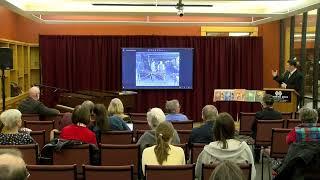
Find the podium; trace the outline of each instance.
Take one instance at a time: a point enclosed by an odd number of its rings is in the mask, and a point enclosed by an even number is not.
[[[299,94],[293,89],[272,88],[271,88],[264,88],[264,91],[268,94],[272,95],[273,96],[275,101],[273,106],[275,110],[282,112],[296,112],[297,108],[298,98]]]

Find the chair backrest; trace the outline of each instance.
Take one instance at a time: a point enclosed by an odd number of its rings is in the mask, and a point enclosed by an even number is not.
[[[181,143],[188,143],[190,135],[191,135],[192,130],[177,130],[178,136],[179,134],[180,142]]]
[[[255,142],[256,145],[267,146],[271,145],[272,132],[272,128],[283,128],[284,126],[284,121],[283,119],[281,120],[258,120],[257,123],[257,133],[256,137]]]
[[[282,119],[287,120],[288,119],[292,119],[293,117],[293,113],[291,112],[281,112],[282,116]]]
[[[83,165],[82,168],[83,166],[84,179],[87,180],[110,179],[111,180],[133,180],[133,165],[121,166],[97,166]]]
[[[81,172],[82,170],[81,166],[84,164],[90,164],[90,157],[89,144],[85,144],[81,145],[76,145],[65,147],[62,148],[60,152],[56,151],[53,152],[53,164],[56,165],[65,165],[76,164],[77,166],[78,172]]]
[[[299,119],[287,119],[286,128],[291,129],[297,126],[302,123]]]
[[[42,121],[54,121],[54,127],[57,128],[59,127],[60,122],[63,117],[64,113],[60,113],[60,114],[53,116],[43,116]]]
[[[56,180],[61,179],[76,180],[77,178],[76,164],[72,165],[27,165],[27,168],[30,174],[30,178],[29,176],[28,180],[39,180],[41,179],[46,180]]]
[[[21,118],[23,122],[24,121],[40,121],[40,117],[39,114],[22,114]]]
[[[187,164],[185,165],[167,165],[163,166],[159,165],[146,165],[145,168],[145,174],[146,180],[152,180],[177,179],[190,180],[194,180],[195,170],[195,165],[193,164]]]
[[[45,134],[46,142],[47,144],[50,140],[50,132],[53,128],[54,130],[54,121],[24,121],[25,127],[35,131],[38,131],[45,130]]]
[[[146,113],[129,113],[129,115],[132,121],[147,121],[147,117]]]
[[[186,121],[173,121],[172,124],[174,128],[174,129],[179,130],[192,130],[193,126],[193,120],[188,120]]]
[[[40,149],[42,149],[46,143],[45,142],[45,136],[46,138],[45,134],[45,130],[41,130],[43,131],[32,131],[31,130],[30,135],[35,141],[39,146]]]
[[[199,155],[202,151],[204,147],[206,144],[199,143],[195,143],[191,145],[191,163],[196,163],[197,159]]]
[[[26,164],[31,165],[36,165],[38,160],[38,145],[36,144],[29,144],[27,145],[0,145],[0,149],[19,149],[21,152],[23,156],[23,158]]]
[[[110,132],[101,133],[101,141],[99,141],[103,144],[131,144],[133,139],[133,131],[108,131]]]
[[[203,164],[202,167],[202,180],[209,180],[211,175],[213,171],[219,164]],[[250,164],[238,164],[243,173],[243,174],[245,178],[245,180],[251,180],[251,175],[252,165]]]
[[[286,138],[287,134],[291,131],[291,129],[275,128],[273,128],[272,131],[272,137],[271,146],[270,157],[275,158],[284,158],[287,153],[289,146],[286,142]]]
[[[130,165],[134,165],[134,173],[137,174],[140,157],[140,154],[139,145],[135,144],[121,145],[102,144],[100,145],[101,159],[101,165],[104,166],[117,166]]]
[[[240,112],[240,118],[239,116],[240,122],[240,130],[239,134],[244,135],[251,135],[252,133],[252,127],[255,121],[255,113]]]
[[[141,130],[150,130],[150,128],[147,121],[132,121],[133,123],[133,129],[134,131]]]

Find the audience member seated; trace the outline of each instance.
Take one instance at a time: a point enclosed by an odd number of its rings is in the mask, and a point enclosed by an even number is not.
[[[158,142],[154,146],[144,149],[142,156],[142,168],[144,175],[145,173],[145,165],[184,165],[185,163],[185,157],[184,150],[180,147],[178,147],[171,145],[172,137],[173,139],[174,129],[171,123],[164,121],[157,126],[155,135],[157,139],[156,142]]]
[[[3,180],[24,180],[28,179],[30,175],[28,171],[27,170],[26,165],[23,159],[22,160],[22,155],[20,151],[12,149],[1,149],[0,152],[0,179]]]
[[[274,120],[282,119],[282,115],[281,113],[273,109],[274,100],[273,96],[269,94],[265,94],[265,95],[263,98],[263,102],[261,103],[263,108],[262,111],[258,111],[255,116],[256,118],[256,120]],[[252,127],[253,135],[254,138],[256,134],[256,125],[257,121],[255,121],[255,122]]]
[[[137,143],[138,144],[140,145],[140,150],[142,153],[145,148],[156,144],[156,141],[155,130],[158,126],[161,123],[165,121],[165,116],[163,112],[160,108],[152,108],[147,114],[147,119],[149,127],[150,125],[151,130],[145,132],[140,138]],[[172,140],[172,144],[178,144],[180,143],[180,139],[176,130],[172,131],[174,132]]]
[[[101,138],[101,133],[109,131],[131,131],[131,130],[127,125],[121,118],[117,116],[109,117],[107,115],[107,111],[104,105],[102,104],[96,104],[94,107],[93,112],[93,116],[95,121],[95,125],[90,127],[89,128],[94,132],[95,132],[98,142]]]
[[[58,127],[56,127],[59,131],[61,130],[65,127],[71,124],[72,124],[72,113],[69,112],[65,112],[59,122]]]
[[[299,110],[299,118],[302,123],[289,132],[286,138],[286,143],[290,144],[288,152],[279,167],[275,168],[275,170],[278,174],[275,178],[276,180],[287,179],[319,179],[320,159],[320,127],[315,127],[318,119],[318,114],[316,110],[310,108],[304,107]]]
[[[289,132],[286,138],[287,145],[288,144],[290,144],[294,142],[320,142],[320,127],[317,127],[318,115],[317,111],[313,109],[305,107],[299,110],[299,118],[302,124],[299,125]]]
[[[124,114],[124,108],[123,104],[119,98],[116,98],[112,99],[108,107],[108,114],[110,117],[111,118],[118,118],[116,119],[120,118],[125,121],[128,122],[132,121],[131,120],[129,116]]]
[[[90,117],[91,117],[90,111],[87,107],[80,105],[76,107],[75,108],[72,115],[72,124],[65,127],[61,130],[60,138],[62,139],[69,140],[77,140],[85,143],[98,145],[97,144],[96,137],[94,133],[90,130],[87,127],[90,121]]]
[[[245,180],[244,175],[242,171],[238,165],[231,161],[227,160],[222,162],[213,170],[210,180]]]
[[[256,137],[257,121],[258,120],[275,120],[282,119],[282,114],[273,108],[274,100],[273,96],[269,94],[265,94],[263,98],[262,105],[263,108],[262,111],[260,111],[256,112],[256,116],[255,114],[256,119],[252,127],[252,133],[253,131],[252,137],[254,138]],[[255,161],[258,162],[259,162],[260,158],[260,154],[261,148],[260,146],[256,146],[255,149]]]
[[[225,160],[230,160],[236,163],[247,163],[252,164],[252,176],[251,180],[255,178],[256,174],[253,157],[252,153],[249,147],[245,141],[241,142],[235,139],[234,140],[235,130],[235,125],[232,116],[227,113],[220,113],[217,118],[214,125],[214,136],[216,141],[212,142],[204,147],[203,151],[199,154],[196,165],[196,177],[201,178],[202,164],[210,164],[219,163]]]
[[[19,130],[22,124],[21,116],[22,116],[21,112],[19,110],[13,109],[9,109],[0,114],[0,118],[3,125],[3,128],[0,134],[0,144],[3,145],[18,145],[31,144],[35,143],[31,136],[27,133],[20,133]]]
[[[65,127],[71,124],[72,124],[72,113],[68,112],[67,112],[63,114],[63,116],[60,121],[58,127],[55,127],[60,131]],[[94,103],[92,101],[88,100],[84,101],[81,105],[84,107],[88,108],[90,112],[91,116],[93,111],[94,105]],[[89,126],[92,124],[93,124],[95,123],[90,121]]]
[[[184,121],[188,120],[187,116],[184,116],[186,115],[180,113],[180,105],[178,100],[174,99],[173,100],[167,101],[166,104],[166,109],[169,114],[166,115],[166,120],[169,121]]]
[[[215,106],[211,105],[206,105],[202,110],[202,118],[204,122],[204,124],[197,128],[193,128],[192,131],[192,132],[189,138],[189,145],[191,145],[193,143],[203,143],[208,144],[213,141],[213,130],[214,122],[218,115],[218,111]]]
[[[18,109],[21,113],[26,114],[38,114],[42,116],[51,116],[58,115],[60,112],[56,109],[46,107],[44,104],[39,101],[40,95],[40,90],[38,87],[34,86],[33,87],[29,89],[29,97],[22,101],[18,107]]]

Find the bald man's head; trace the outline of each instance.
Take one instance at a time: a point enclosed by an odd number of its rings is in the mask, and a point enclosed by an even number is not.
[[[34,86],[30,88],[29,91],[29,97],[30,97],[35,100],[39,100],[40,96],[40,89],[36,86]]]
[[[6,153],[0,154],[0,179],[3,180],[26,180],[28,175],[28,172],[26,168],[26,165],[24,161],[21,157],[21,154],[19,157],[19,153],[13,153],[8,150],[8,153]]]

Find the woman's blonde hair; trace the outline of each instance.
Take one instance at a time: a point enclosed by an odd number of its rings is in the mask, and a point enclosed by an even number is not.
[[[113,99],[112,99],[108,107],[108,114],[110,115],[119,114],[123,114],[124,112],[124,108],[123,104],[119,98],[115,98]]]
[[[2,113],[1,112],[0,119],[3,125],[3,128],[6,129],[10,130],[16,127],[17,127],[19,121],[21,121],[21,117],[22,115],[20,111],[16,109],[9,109],[7,110]]]
[[[170,149],[169,144],[171,139],[172,139],[174,131],[174,129],[171,123],[166,121],[164,121],[157,126],[156,131],[156,145],[154,149],[155,154],[158,162],[161,166],[165,160],[166,161],[169,154],[168,152]]]

